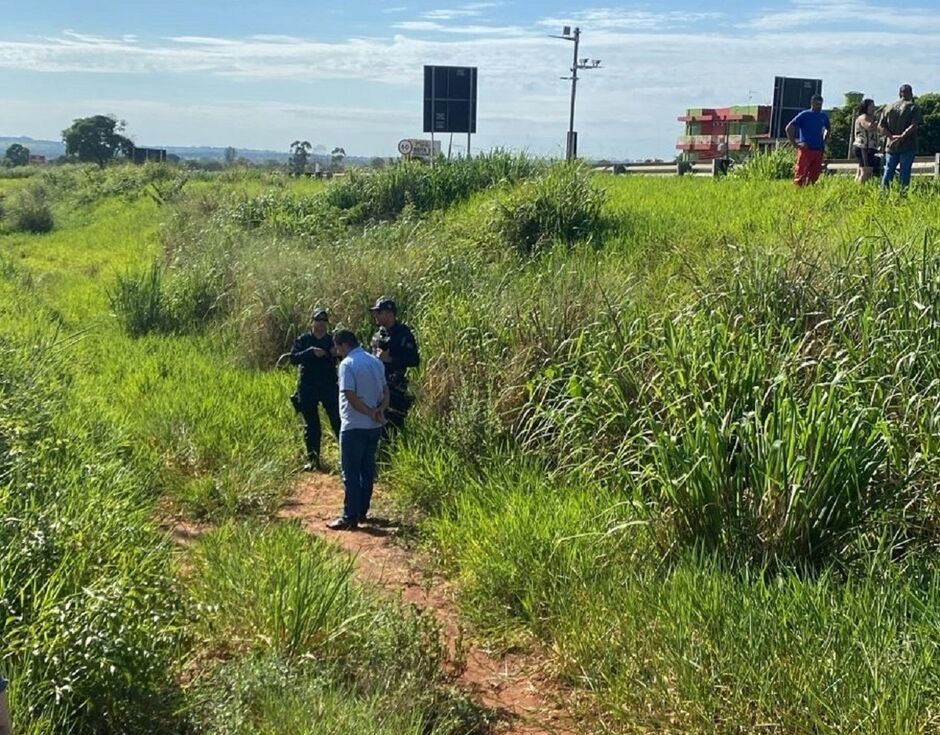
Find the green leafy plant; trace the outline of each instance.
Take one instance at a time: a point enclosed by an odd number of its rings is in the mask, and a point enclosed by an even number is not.
[[[32,183],[12,193],[4,203],[4,217],[12,231],[43,234],[53,231],[55,225],[55,220],[49,198],[49,193],[46,187],[39,183]]]
[[[558,165],[545,174],[524,184],[499,203],[494,222],[495,229],[505,243],[523,255],[533,255],[548,244],[558,241],[570,247],[579,241],[596,242],[602,237],[604,224],[603,213],[604,194],[592,182],[589,174],[578,166]]]
[[[731,178],[749,181],[767,181],[788,179],[793,177],[795,161],[795,154],[792,148],[784,146],[776,148],[769,152],[757,154],[752,156],[742,163],[736,164],[729,175]]]

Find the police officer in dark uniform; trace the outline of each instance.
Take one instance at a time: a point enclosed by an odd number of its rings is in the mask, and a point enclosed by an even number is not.
[[[372,339],[373,353],[385,364],[386,378],[389,389],[389,407],[386,413],[386,431],[389,427],[398,430],[403,428],[406,414],[415,400],[408,391],[407,369],[418,367],[420,360],[415,336],[409,327],[397,320],[397,309],[395,301],[386,296],[379,298],[371,309],[378,330]]]
[[[314,471],[320,468],[321,424],[318,406],[323,405],[334,434],[338,439],[340,431],[340,421],[338,399],[337,363],[332,336],[329,327],[329,318],[326,309],[316,308],[312,314],[312,330],[297,338],[290,354],[290,363],[300,366],[298,389],[293,399],[297,410],[303,415],[306,426],[305,436],[308,462],[303,468],[307,471]]]

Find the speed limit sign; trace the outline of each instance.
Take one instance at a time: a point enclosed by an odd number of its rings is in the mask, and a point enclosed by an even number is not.
[[[401,155],[406,156],[411,155],[414,151],[414,144],[412,140],[408,139],[404,139],[399,142],[398,146],[398,150]]]

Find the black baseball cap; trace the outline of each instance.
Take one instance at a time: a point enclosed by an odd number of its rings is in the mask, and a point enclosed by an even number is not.
[[[374,306],[370,308],[370,311],[387,311],[396,312],[397,310],[396,305],[394,300],[387,296],[382,296],[376,301]]]
[[[318,307],[313,310],[312,317],[313,320],[321,320],[328,321],[329,319],[328,313],[326,309]]]

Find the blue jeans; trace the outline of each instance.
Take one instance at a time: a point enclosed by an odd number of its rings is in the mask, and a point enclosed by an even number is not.
[[[340,457],[345,489],[345,496],[343,517],[348,521],[356,522],[366,517],[370,506],[375,478],[376,455],[382,428],[373,429],[354,429],[342,430],[339,437]]]
[[[917,151],[911,150],[897,153],[889,152],[886,153],[885,167],[882,182],[883,188],[889,188],[895,176],[899,164],[900,166],[900,185],[902,190],[907,188],[910,184],[912,168],[916,152]]]

